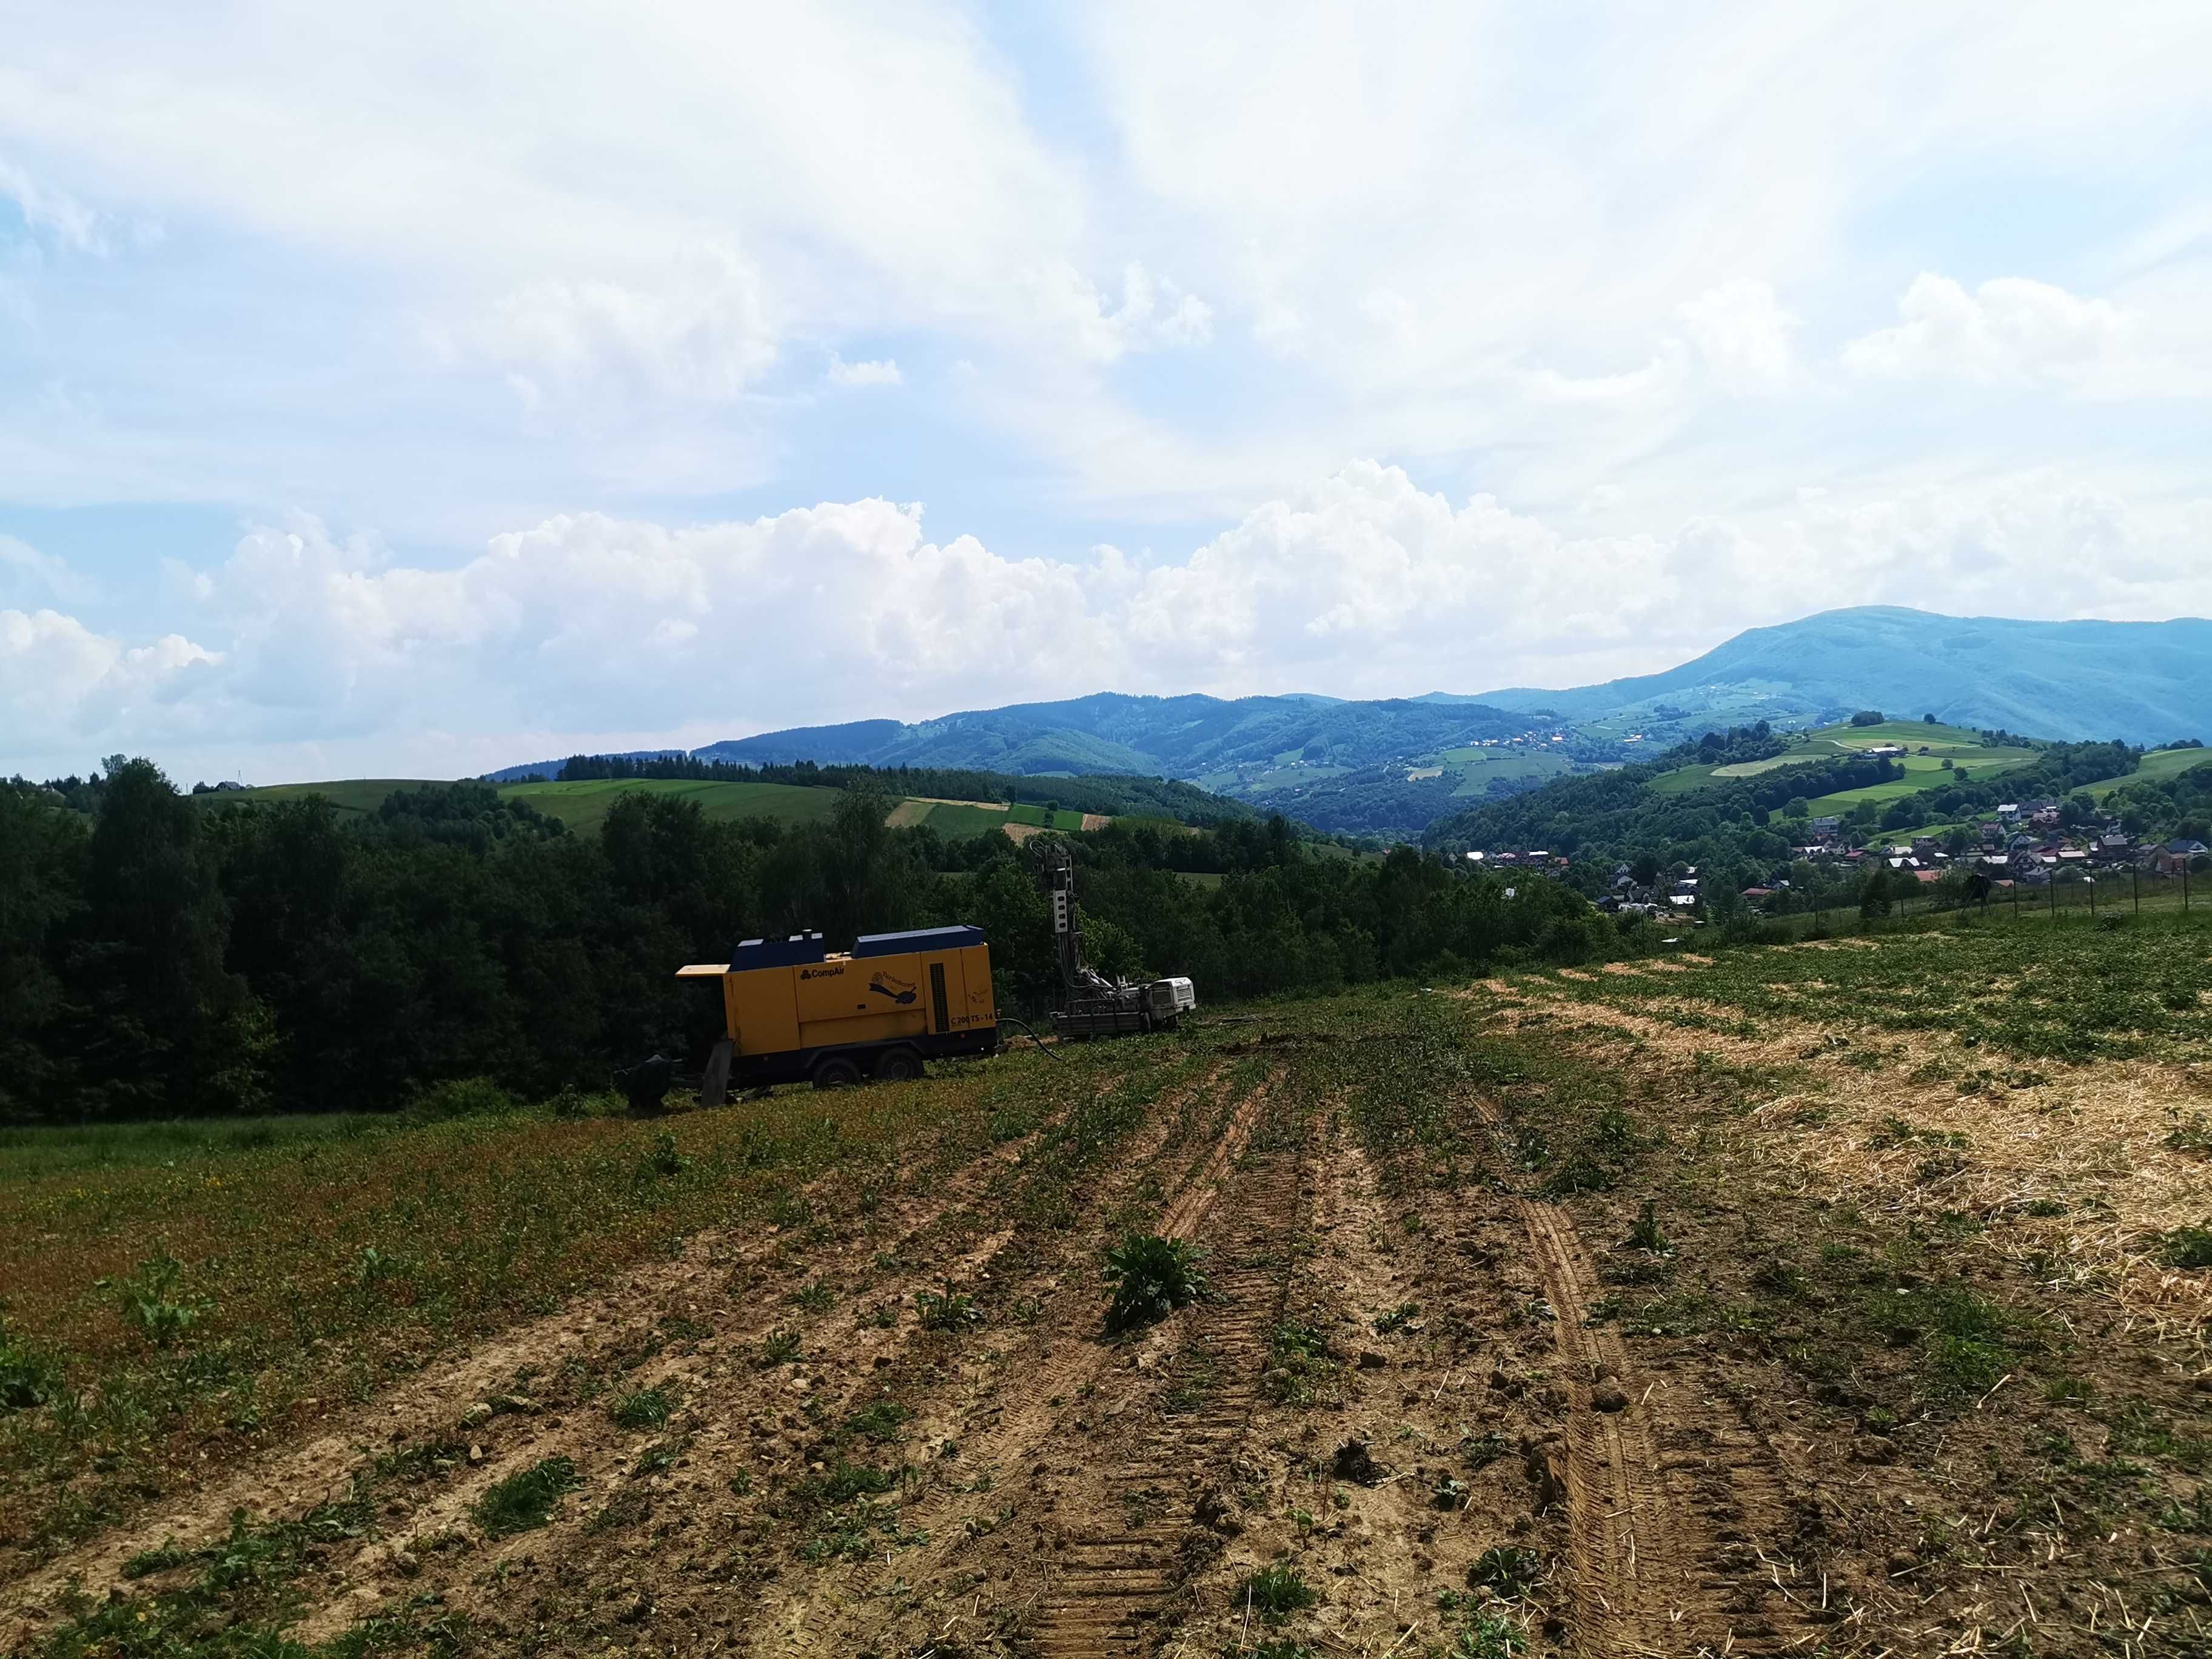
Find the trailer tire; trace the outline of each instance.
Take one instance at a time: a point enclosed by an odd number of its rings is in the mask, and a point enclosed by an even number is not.
[[[876,1060],[873,1072],[876,1079],[886,1082],[910,1081],[921,1078],[925,1071],[921,1054],[910,1048],[900,1048],[887,1051]]]
[[[818,1062],[812,1073],[813,1086],[819,1091],[856,1086],[861,1080],[860,1070],[852,1060],[842,1056],[831,1056]]]

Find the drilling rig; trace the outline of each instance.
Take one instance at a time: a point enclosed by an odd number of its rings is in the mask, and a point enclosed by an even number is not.
[[[1075,904],[1073,861],[1066,848],[1056,846],[1047,853],[1043,869],[1064,991],[1064,1006],[1054,1014],[1054,1030],[1060,1037],[1082,1037],[1176,1029],[1182,1016],[1195,1008],[1192,982],[1187,977],[1166,977],[1138,983],[1105,977],[1085,963]]]

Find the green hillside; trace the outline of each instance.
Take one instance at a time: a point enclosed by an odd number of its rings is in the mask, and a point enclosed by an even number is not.
[[[695,800],[710,821],[765,817],[790,825],[828,820],[842,792],[830,787],[714,780],[630,778],[515,783],[496,786],[502,798],[520,800],[583,835],[597,834],[616,799],[625,792],[643,792]],[[1073,833],[1083,830],[1084,813],[1020,802],[1001,809],[989,804],[902,798],[894,802],[889,821],[901,828],[925,824],[947,841],[963,839],[1013,824]],[[334,803],[343,818],[359,818],[374,813],[392,790],[423,787],[423,780],[343,780],[215,792],[191,798],[208,806],[325,796]]]
[[[738,783],[685,780],[595,780],[587,781],[528,783],[504,786],[500,792],[503,797],[524,800],[540,811],[559,818],[578,833],[597,833],[615,800],[623,793],[639,791],[694,799],[710,820],[725,821],[764,817],[790,824],[828,820],[841,793],[833,789],[769,783]]]
[[[1860,707],[1932,711],[1956,725],[2017,731],[2064,739],[2167,743],[2195,734],[2206,718],[2202,687],[2212,683],[2212,622],[2188,617],[2163,623],[2051,622],[1942,616],[1895,606],[1837,610],[1741,634],[1696,659],[1660,673],[1561,690],[1517,689],[1481,694],[1492,708],[1554,715],[1591,734],[1625,738],[1640,731],[1662,744],[1762,718],[1778,725],[1826,722]]]
[[[190,797],[195,803],[207,806],[256,802],[276,802],[319,794],[332,801],[341,818],[358,817],[374,812],[394,790],[418,788],[443,780],[398,779],[357,779],[264,786],[240,790],[222,789]]]
[[[1753,760],[1686,765],[1660,774],[1649,783],[1653,793],[1664,797],[1689,797],[1790,769],[1815,767],[1888,747],[1901,746],[1907,751],[1895,759],[1906,775],[1904,778],[1809,797],[1814,814],[1844,812],[1862,802],[1887,802],[1954,783],[1961,770],[1975,781],[1996,776],[2033,762],[2037,751],[2023,746],[1988,743],[1977,732],[1954,726],[1917,720],[1892,720],[1863,726],[1837,725],[1796,734],[1780,753]]]
[[[2166,781],[2212,761],[2212,748],[2179,748],[2146,752],[2136,771],[2087,786],[2084,792],[2100,802],[2124,786],[2148,781]]]

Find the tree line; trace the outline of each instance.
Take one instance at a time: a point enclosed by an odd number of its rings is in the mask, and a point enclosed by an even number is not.
[[[609,1070],[656,1050],[697,1054],[719,1030],[713,996],[672,976],[684,963],[724,960],[736,939],[817,927],[839,948],[858,933],[966,921],[987,929],[1004,1011],[1034,1017],[1058,1000],[1049,912],[1037,881],[1038,841],[1018,845],[1000,832],[949,844],[926,829],[888,829],[885,795],[852,788],[825,823],[714,822],[690,799],[645,790],[622,794],[597,836],[584,836],[480,782],[397,789],[373,812],[346,817],[325,797],[246,801],[180,793],[152,762],[117,758],[74,788],[0,784],[0,1122],[398,1106],[441,1080],[483,1075],[525,1095],[604,1085]],[[1307,842],[1280,817],[1200,831],[1140,822],[1072,837],[1090,954],[1110,973],[1190,975],[1207,1003],[1528,961],[1582,962],[1613,948],[1613,930],[1580,896],[1549,880],[1477,878],[1408,847],[1371,859]]]

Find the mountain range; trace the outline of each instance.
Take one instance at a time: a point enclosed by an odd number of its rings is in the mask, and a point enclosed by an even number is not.
[[[1666,724],[1754,708],[1776,722],[1798,725],[1868,705],[1936,716],[1949,724],[2075,741],[2118,738],[2149,745],[2197,733],[2212,714],[2212,621],[2193,618],[2154,623],[1958,618],[1902,608],[1862,607],[1827,611],[1778,626],[1747,630],[1700,657],[1664,672],[1565,690],[1514,689],[1481,694],[1480,702],[1509,710],[1543,710],[1567,720]]]
[[[1109,693],[963,712],[914,723],[883,719],[773,732],[707,745],[696,757],[750,765],[815,763],[970,768],[1022,774],[1132,773],[1195,781],[1219,793],[1283,808],[1325,829],[1409,833],[1475,798],[1510,794],[1567,774],[1620,764],[1711,730],[1764,720],[1785,729],[1832,723],[1863,708],[2058,740],[2116,738],[2151,746],[2198,734],[2212,722],[2212,621],[2130,623],[1960,618],[1894,607],[1859,607],[1743,632],[1703,655],[1666,672],[1565,690],[1518,688],[1360,702],[1304,694],[1239,698]],[[508,768],[495,779],[549,772],[558,761]]]

